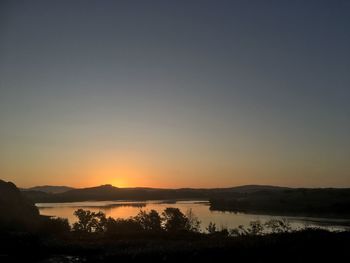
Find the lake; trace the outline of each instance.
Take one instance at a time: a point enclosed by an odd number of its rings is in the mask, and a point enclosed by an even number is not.
[[[214,211],[209,210],[209,201],[168,201],[160,200],[158,201],[145,201],[140,202],[122,201],[106,201],[59,203],[40,203],[36,204],[41,214],[43,215],[67,218],[71,224],[75,222],[76,218],[73,214],[75,210],[82,208],[96,212],[101,211],[105,213],[107,217],[120,218],[127,218],[137,215],[141,209],[148,211],[153,209],[161,213],[165,208],[170,207],[178,208],[184,213],[192,208],[193,213],[198,217],[201,222],[201,228],[204,232],[210,222],[214,223],[219,227],[235,228],[241,225],[248,226],[251,221],[259,220],[263,223],[273,218],[283,218],[278,216],[249,214],[247,213],[238,213]],[[350,221],[345,219],[314,218],[306,217],[298,217],[282,216],[289,221],[293,229],[299,229],[307,226],[325,228],[334,231],[349,230]]]

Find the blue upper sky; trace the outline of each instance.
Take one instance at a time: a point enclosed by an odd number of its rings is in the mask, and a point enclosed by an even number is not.
[[[0,173],[2,178],[14,181],[23,186],[38,184],[67,184],[79,186],[108,183],[124,186],[197,187],[226,186],[253,183],[299,186],[350,186],[350,2],[345,0],[313,1],[217,1],[98,1],[0,1]]]

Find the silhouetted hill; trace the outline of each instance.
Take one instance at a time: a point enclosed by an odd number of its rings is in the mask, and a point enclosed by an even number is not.
[[[350,189],[338,189],[330,188],[316,189],[300,188],[298,189],[282,189],[278,191],[270,189],[243,193],[219,194],[212,197],[210,201],[210,208],[213,210],[225,211],[263,213],[284,215],[282,214],[291,215],[320,216],[331,217],[343,217],[350,218]]]
[[[38,191],[26,191],[22,193],[36,203],[41,202],[71,202],[75,201],[112,200],[147,200],[170,199],[191,199],[196,198],[203,199],[207,199],[211,190],[205,189],[164,189],[142,188],[120,188],[109,185],[104,185],[102,186],[71,190],[63,193],[51,194]]]
[[[1,227],[13,227],[30,226],[35,223],[39,218],[39,212],[35,205],[29,201],[23,196],[19,190],[13,183],[0,180],[0,223]]]
[[[37,186],[29,188],[23,189],[20,190],[23,191],[39,191],[47,193],[51,193],[53,194],[67,192],[67,191],[75,189],[75,188],[64,186],[52,186],[47,185],[43,186]]]
[[[243,185],[245,186],[240,186],[232,188],[234,189],[232,190],[236,192],[249,193],[254,192],[267,190],[270,191],[281,191],[289,189],[292,189],[288,187],[273,186],[267,185]]]
[[[251,185],[226,188],[200,189],[190,188],[170,189],[148,188],[136,187],[138,188],[120,188],[109,185],[103,185],[101,186],[70,190],[60,193],[49,193],[41,191],[24,191],[23,193],[29,198],[36,203],[43,202],[62,202],[85,201],[91,201],[98,200],[102,201],[111,200],[150,200],[173,199],[203,199],[208,200],[210,197],[218,195],[249,193],[266,190],[273,191],[280,191],[288,189],[283,187],[269,186]]]
[[[52,194],[39,191],[26,191],[22,193],[36,203],[91,201],[124,200],[171,200],[178,199],[201,200],[210,200],[211,210],[230,211],[238,211],[254,213],[316,216],[335,217],[350,217],[350,189],[326,189],[293,188],[259,185],[250,185],[227,188],[201,189],[186,188],[178,189],[136,188],[120,188],[109,185],[71,190],[61,193]]]

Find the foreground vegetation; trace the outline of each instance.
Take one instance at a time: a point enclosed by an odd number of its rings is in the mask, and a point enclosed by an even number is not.
[[[262,235],[272,233],[288,233],[293,231],[288,221],[284,219],[272,219],[263,224],[259,220],[250,222],[249,227],[245,228],[243,225],[230,229],[222,226],[218,228],[215,223],[210,222],[205,231],[201,231],[201,223],[191,209],[184,214],[177,208],[170,207],[165,209],[161,215],[156,210],[145,211],[141,210],[136,216],[125,219],[120,218],[116,219],[109,217],[107,218],[105,214],[101,212],[92,212],[88,210],[79,209],[74,213],[78,220],[71,229],[67,219],[55,218],[47,219],[46,227],[49,227],[49,232],[57,228],[60,233],[69,233],[73,232],[75,235],[102,234],[106,236],[145,236],[150,235],[154,236],[185,235],[189,236],[198,235],[208,235],[226,237],[253,235]]]
[[[212,222],[206,227],[206,231],[200,231],[200,222],[190,209],[184,215],[179,209],[168,207],[160,215],[156,210],[146,211],[140,211],[138,215],[125,219],[106,218],[105,213],[79,209],[75,212],[77,222],[70,226],[67,219],[57,218],[41,218],[40,224],[36,225],[35,229],[18,231],[2,229],[0,237],[0,256],[1,262],[16,260],[30,262],[100,262],[133,261],[147,262],[149,260],[168,262],[180,261],[185,262],[196,260],[206,261],[230,259],[241,260],[259,260],[259,262],[300,262],[329,261],[345,256],[350,242],[350,232],[331,232],[319,229],[306,228],[298,231],[292,229],[287,221],[274,219],[263,224],[258,221],[252,221],[248,227],[239,226],[233,229],[219,228]]]

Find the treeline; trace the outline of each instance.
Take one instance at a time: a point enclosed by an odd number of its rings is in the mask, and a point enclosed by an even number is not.
[[[242,212],[259,213],[285,215],[321,216],[326,217],[335,217],[350,218],[350,189],[286,189],[288,190],[276,191],[259,191],[248,193],[237,193],[226,195],[216,195],[210,199],[210,209],[213,210],[225,211]]]
[[[157,211],[153,210],[149,211],[149,212],[141,210],[136,216],[125,219],[108,217],[102,212],[92,212],[88,210],[79,209],[73,214],[77,217],[78,221],[73,224],[72,231],[79,234],[100,233],[104,233],[107,235],[138,235],[149,234],[172,233],[199,233],[200,222],[190,209],[185,215],[177,208],[172,208],[170,207],[165,209],[161,215]]]
[[[141,210],[136,216],[124,219],[108,217],[102,212],[92,212],[88,210],[78,209],[74,213],[78,220],[71,227],[67,219],[57,218],[47,218],[42,228],[48,233],[82,236],[86,237],[90,235],[104,235],[108,237],[124,237],[173,236],[185,235],[186,236],[197,235],[195,236],[203,235],[227,237],[261,235],[275,233],[290,233],[297,230],[293,230],[287,219],[272,219],[264,223],[258,220],[250,222],[249,226],[245,227],[241,225],[235,228],[218,227],[215,223],[211,222],[202,230],[200,221],[190,208],[184,215],[178,208],[167,207],[160,215],[156,210],[145,211]]]

